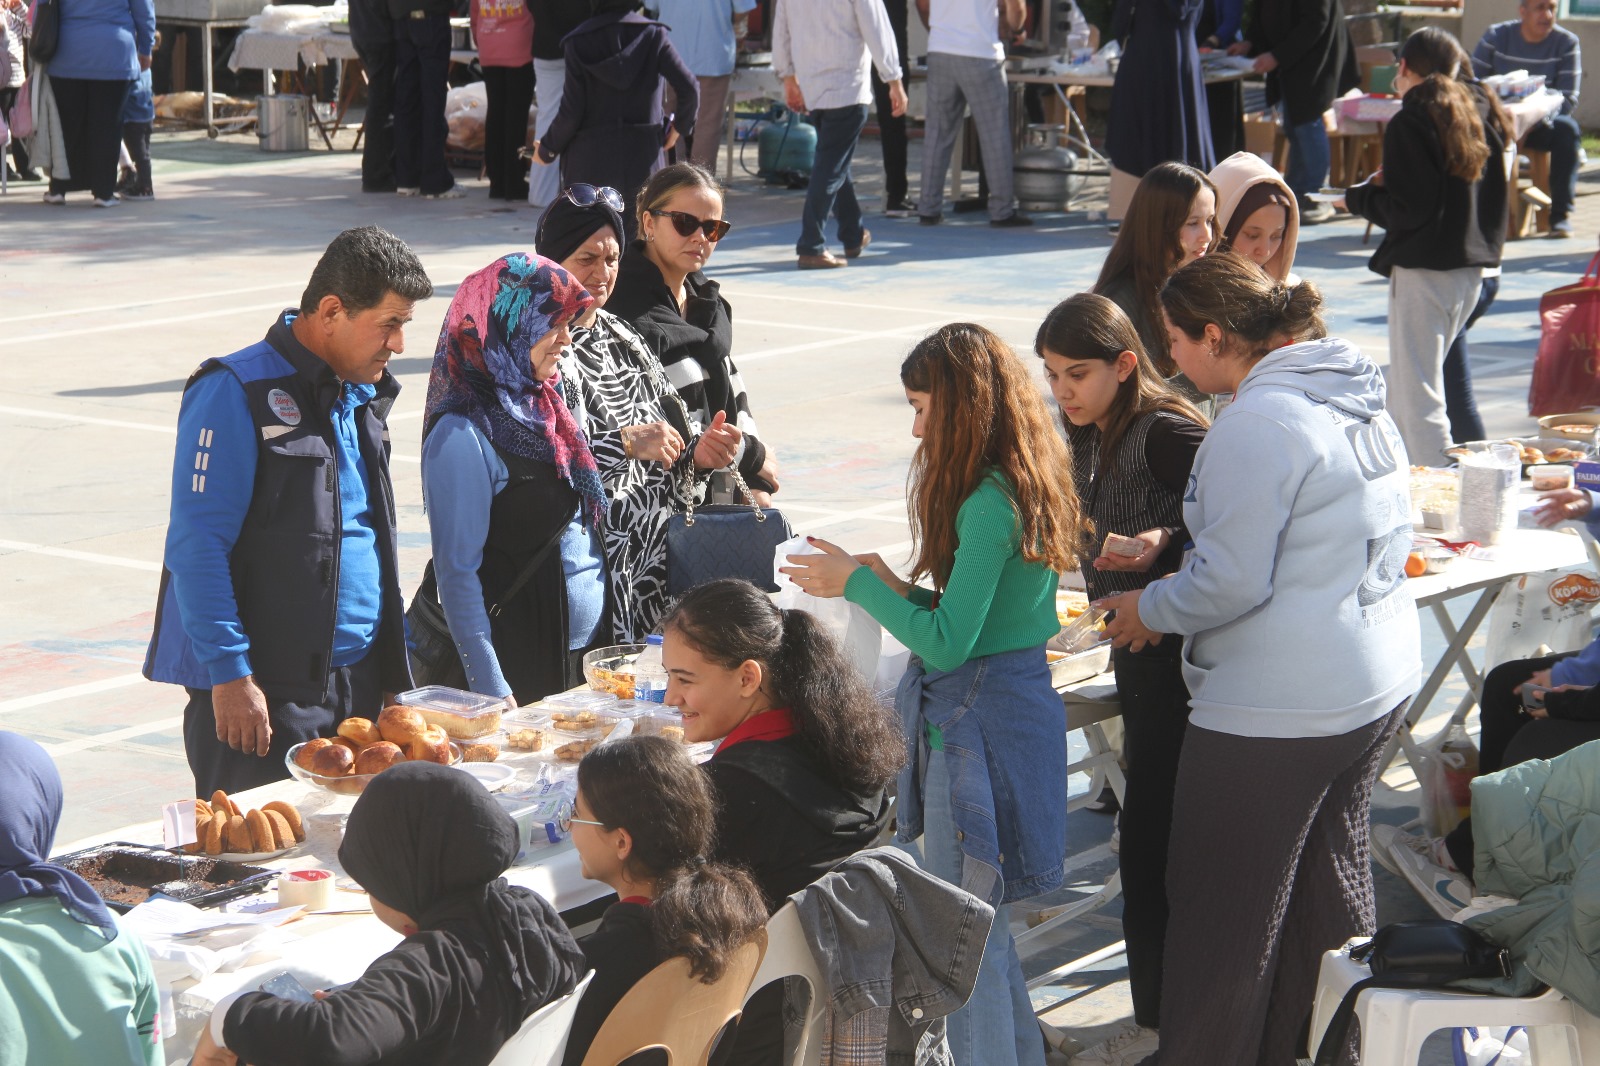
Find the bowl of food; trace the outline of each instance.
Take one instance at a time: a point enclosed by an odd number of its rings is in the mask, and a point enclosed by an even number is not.
[[[293,778],[331,792],[350,795],[359,794],[374,777],[392,766],[407,761],[427,761],[449,765],[462,761],[462,750],[440,726],[428,724],[416,711],[395,704],[384,709],[376,721],[358,717],[341,721],[336,738],[318,738],[290,747],[284,761]]]
[[[1595,443],[1600,432],[1600,409],[1544,416],[1538,419],[1541,435],[1579,440],[1589,443]]]
[[[647,646],[643,644],[625,644],[596,649],[584,655],[582,661],[583,672],[591,688],[597,691],[610,693],[621,699],[632,699],[634,695],[633,664]]]

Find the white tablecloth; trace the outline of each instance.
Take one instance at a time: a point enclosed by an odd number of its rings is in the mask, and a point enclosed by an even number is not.
[[[228,63],[230,69],[297,70],[302,62],[308,67],[324,66],[333,61],[357,59],[357,53],[349,35],[325,30],[313,33],[280,33],[249,29],[238,37]]]

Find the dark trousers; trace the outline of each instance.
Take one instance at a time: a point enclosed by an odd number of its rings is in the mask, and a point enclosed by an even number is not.
[[[1480,703],[1481,722],[1479,768],[1481,776],[1532,760],[1553,758],[1600,737],[1600,721],[1528,718],[1522,712],[1521,695],[1512,690],[1528,680],[1534,672],[1548,669],[1568,654],[1506,662],[1492,669],[1485,678]],[[1457,868],[1470,879],[1474,871],[1474,846],[1470,816],[1444,837],[1446,848]]]
[[[152,122],[125,122],[123,126],[122,139],[134,164],[137,174],[136,183],[136,191],[145,194],[153,194],[153,185],[150,146]]]
[[[1168,920],[1166,879],[1174,800],[1181,752],[1188,723],[1190,696],[1182,676],[1177,640],[1170,637],[1160,645],[1138,654],[1119,648],[1113,652],[1117,689],[1122,711],[1127,781],[1120,821],[1119,855],[1123,890],[1123,926],[1135,1022],[1154,1029],[1160,1022],[1163,952]]]
[[[398,19],[395,23],[394,144],[394,171],[397,187],[419,188],[424,196],[446,192],[455,184],[444,158],[447,129],[445,114],[451,35],[448,16]]]
[[[287,701],[275,698],[271,692],[266,692],[272,733],[269,754],[264,757],[235,751],[217,737],[211,689],[187,689],[189,700],[184,713],[184,736],[187,757],[195,778],[197,796],[208,797],[218,788],[230,794],[289,777],[284,756],[293,745],[321,736],[332,737],[338,724],[350,716],[376,718],[384,703],[377,655],[369,654],[358,663],[332,670],[322,702]]]
[[[391,191],[395,187],[394,148],[395,45],[392,40],[384,43],[364,43],[356,47],[367,77],[367,103],[362,125],[363,137],[361,174],[363,189],[369,191]]]
[[[1556,115],[1549,122],[1536,125],[1523,137],[1523,146],[1529,149],[1550,152],[1550,193],[1552,202],[1550,217],[1552,223],[1565,220],[1571,212],[1575,198],[1578,167],[1578,153],[1581,146],[1581,129],[1572,115]]]
[[[850,177],[850,164],[867,116],[865,104],[812,110],[808,117],[817,130],[818,138],[803,210],[801,234],[796,246],[798,255],[816,255],[826,251],[825,223],[831,213],[837,220],[837,236],[846,249],[861,245],[863,231],[862,214]]]
[[[525,202],[528,194],[527,165],[517,154],[527,143],[529,110],[534,96],[534,70],[531,62],[521,67],[483,67],[483,77],[487,99],[484,154],[491,198]]]
[[[51,175],[50,193],[63,193],[88,189],[97,199],[110,199],[115,193],[122,135],[121,112],[133,82],[51,77],[50,82],[61,122],[70,178],[63,180]]]
[[[1371,788],[1381,767],[1385,746],[1402,720],[1404,705],[1372,723],[1332,737],[1260,738],[1227,734],[1191,725],[1185,737],[1176,791],[1167,880],[1171,913],[1165,950],[1160,1049],[1143,1066],[1282,1066],[1294,1062],[1303,1044],[1322,953],[1354,937],[1375,932],[1375,907],[1368,838]]]
[[[15,169],[20,173],[27,173],[31,168],[31,162],[26,147],[19,137],[11,140],[10,153],[15,162]],[[8,124],[15,124],[9,121],[10,114],[20,89],[13,88],[9,89],[0,89],[0,113],[5,114],[8,118]],[[0,158],[0,165],[4,165],[4,160]]]
[[[885,202],[892,206],[905,201],[908,195],[907,164],[908,143],[906,117],[892,115],[887,85],[879,78],[874,64],[871,76],[885,178]],[[902,69],[908,71],[909,55],[907,39],[907,0],[882,0],[892,28]]]
[[[1447,351],[1443,365],[1443,379],[1447,417],[1449,421],[1452,441],[1457,444],[1486,439],[1486,430],[1476,405],[1468,356],[1467,332],[1495,301],[1501,278],[1496,275],[1483,278],[1479,299],[1461,332]]]

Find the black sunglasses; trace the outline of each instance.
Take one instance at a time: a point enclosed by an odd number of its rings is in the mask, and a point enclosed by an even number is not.
[[[731,224],[725,220],[717,219],[702,220],[687,212],[658,210],[652,209],[647,212],[653,216],[670,218],[674,229],[680,236],[689,237],[698,229],[708,240],[714,243],[720,240],[731,229]]]
[[[598,202],[603,202],[619,212],[623,212],[625,208],[622,196],[614,187],[598,187],[581,183],[576,183],[567,187],[564,192],[565,197],[575,206],[580,207],[592,206]]]

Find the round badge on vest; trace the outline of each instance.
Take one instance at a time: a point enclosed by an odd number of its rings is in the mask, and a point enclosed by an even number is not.
[[[295,400],[285,390],[274,388],[268,394],[267,400],[270,407],[274,413],[281,421],[290,426],[296,426],[301,422],[302,414]]]

